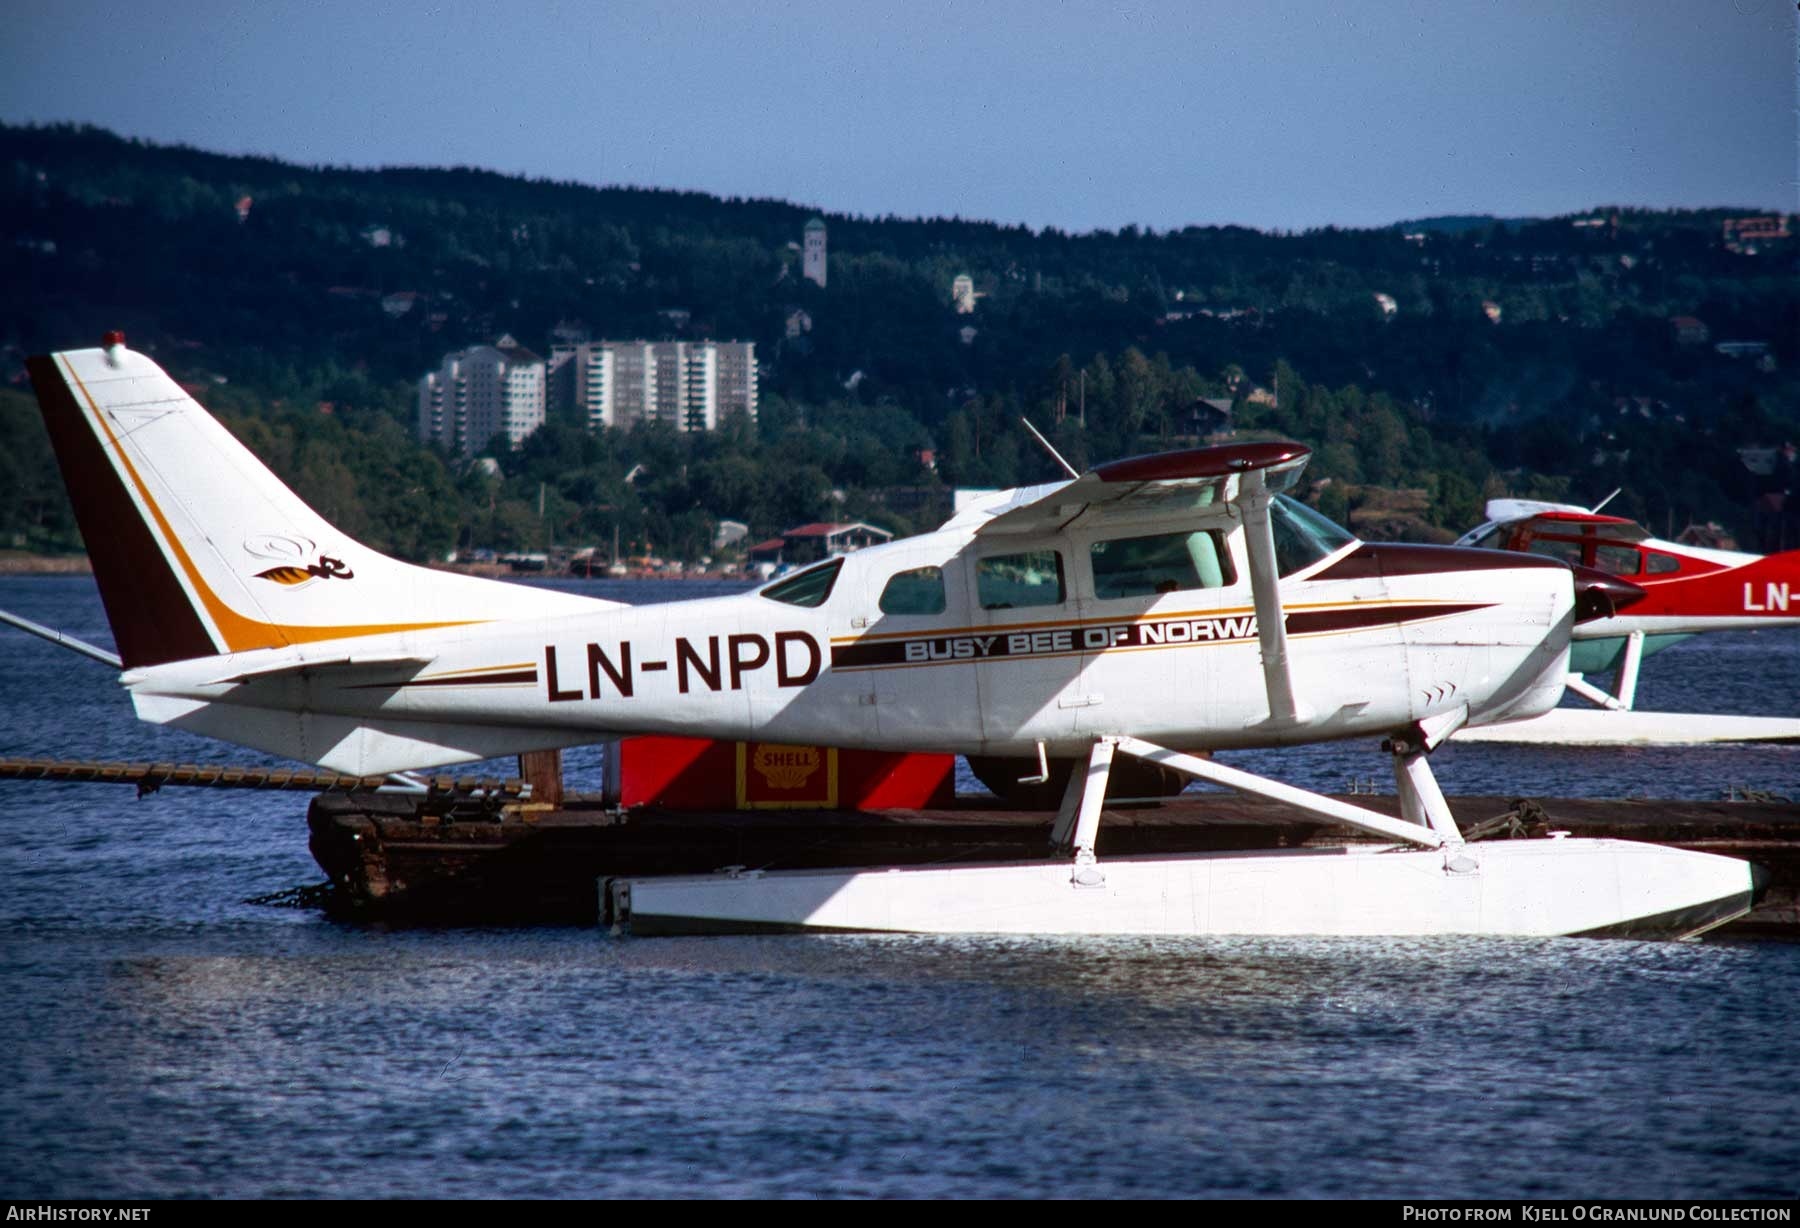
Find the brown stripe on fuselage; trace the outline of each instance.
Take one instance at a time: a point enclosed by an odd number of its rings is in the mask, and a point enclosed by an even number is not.
[[[1385,625],[1394,625],[1461,614],[1486,608],[1492,603],[1462,603],[1458,604],[1430,604],[1359,608],[1354,606],[1331,609],[1294,611],[1287,613],[1285,623],[1287,634],[1295,636],[1352,630]]]
[[[538,672],[535,665],[517,664],[468,670],[404,680],[355,684],[345,689],[381,689],[392,690],[422,687],[506,685],[529,684],[535,685],[538,679]]]
[[[221,651],[196,614],[189,597],[78,404],[58,363],[51,355],[29,357],[28,370],[93,569],[122,662],[127,669],[213,655]]]
[[[978,664],[1164,650],[1224,644],[1255,644],[1256,634],[1247,611],[1224,615],[1196,616],[1156,616],[1125,620],[1092,619],[1073,624],[1066,633],[1068,646],[1036,647],[1043,634],[1016,636],[1003,628],[990,628],[980,633],[915,633],[903,639],[869,637],[849,643],[834,641],[831,648],[832,669],[845,671]],[[1348,632],[1381,626],[1395,626],[1453,616],[1489,608],[1494,603],[1347,603],[1285,612],[1286,633],[1294,637]],[[1076,639],[1077,633],[1089,628],[1118,629],[1119,636],[1107,635],[1105,644],[1089,645]],[[1175,624],[1201,625],[1206,633],[1171,638],[1168,631],[1152,636],[1151,631]],[[909,655],[909,644],[925,644],[924,655]],[[1033,642],[1017,652],[1012,645],[1016,637]],[[967,645],[967,651],[957,651],[957,644]]]
[[[392,683],[376,684],[365,684],[365,686],[401,688],[445,686],[474,686],[527,683],[534,684],[539,680],[536,668],[522,670],[500,673],[480,673],[465,675],[450,675]]]

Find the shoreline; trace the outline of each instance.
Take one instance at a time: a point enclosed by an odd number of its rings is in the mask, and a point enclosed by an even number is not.
[[[727,574],[715,571],[693,571],[669,572],[637,569],[617,576],[600,571],[585,575],[565,569],[547,568],[536,570],[516,569],[505,563],[485,561],[464,562],[431,562],[422,565],[435,570],[506,580],[563,579],[602,581],[636,580],[649,581],[755,581],[757,577],[734,573]]]
[[[92,574],[92,564],[87,554],[55,555],[45,555],[22,551],[0,550],[0,576],[57,575]]]
[[[520,571],[502,563],[479,562],[446,564],[440,562],[423,564],[432,569],[496,579],[512,580],[546,578],[610,580],[721,580],[750,579],[742,576],[726,576],[710,573],[651,573],[633,572],[623,576],[594,575],[585,577],[564,571]],[[94,569],[87,554],[47,555],[22,551],[0,550],[0,576],[36,576],[91,575]]]

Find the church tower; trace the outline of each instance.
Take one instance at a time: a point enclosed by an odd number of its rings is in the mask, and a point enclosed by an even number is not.
[[[815,217],[804,227],[803,253],[803,276],[823,288],[827,283],[827,228],[822,219]]]

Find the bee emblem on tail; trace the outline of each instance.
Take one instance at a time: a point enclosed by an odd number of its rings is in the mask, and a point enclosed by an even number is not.
[[[284,564],[257,573],[257,577],[287,586],[300,585],[312,579],[354,579],[354,573],[343,561],[321,554],[317,563],[304,566]]]

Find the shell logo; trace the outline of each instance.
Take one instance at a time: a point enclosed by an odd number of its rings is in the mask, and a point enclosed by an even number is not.
[[[752,767],[770,788],[780,790],[798,790],[823,766],[823,757],[818,747],[763,744],[758,746],[752,758]]]

